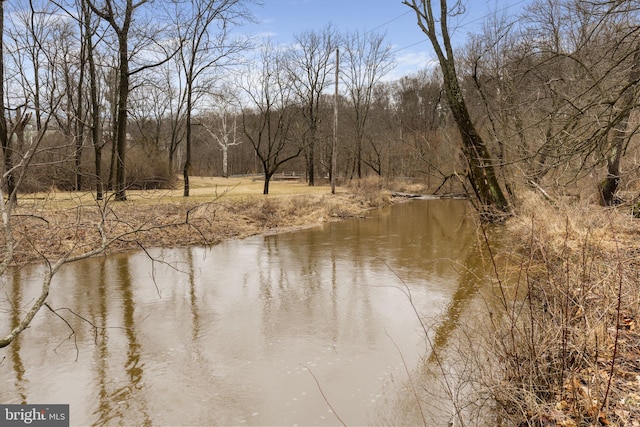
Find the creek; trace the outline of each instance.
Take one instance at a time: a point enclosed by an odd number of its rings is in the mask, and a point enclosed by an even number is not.
[[[210,248],[157,249],[90,259],[66,265],[54,279],[49,304],[68,324],[44,307],[30,326],[11,346],[0,350],[0,403],[69,403],[72,425],[340,425],[405,425],[447,425],[453,410],[447,403],[442,377],[442,358],[436,358],[439,366],[427,375],[425,365],[434,364],[434,349],[454,348],[455,332],[463,318],[478,304],[478,289],[490,280],[478,253],[477,223],[467,202],[459,200],[417,200],[370,212],[367,218],[341,221],[299,231],[227,241]],[[11,325],[36,296],[44,266],[28,266],[12,272],[0,286],[0,325]],[[445,399],[424,399],[425,391]]]

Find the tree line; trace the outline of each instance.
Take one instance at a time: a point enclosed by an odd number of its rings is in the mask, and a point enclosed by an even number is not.
[[[183,172],[185,197],[189,195],[189,176],[194,172],[204,174],[218,173],[209,160],[222,154],[222,175],[227,175],[229,148],[244,143],[250,149],[238,151],[242,158],[235,163],[234,173],[263,172],[267,181],[284,162],[304,157],[303,173],[311,186],[321,162],[323,130],[328,101],[325,93],[335,66],[333,52],[343,43],[350,69],[342,75],[350,92],[361,145],[364,138],[363,130],[374,87],[393,65],[390,48],[379,33],[356,32],[341,35],[332,25],[296,35],[295,46],[276,46],[269,40],[256,41],[240,33],[239,27],[252,19],[249,0],[148,1],[144,0],[2,1],[2,66],[3,70],[2,137],[5,192],[15,194],[19,175],[22,191],[41,190],[50,187],[79,191],[94,190],[99,201],[107,190],[114,192],[116,200],[125,200],[128,188],[169,185],[177,172]],[[360,148],[356,167],[362,176]]]
[[[591,185],[604,205],[617,204],[620,185],[632,185],[638,173],[634,158],[638,127],[638,82],[640,71],[638,1],[533,0],[518,17],[488,15],[481,30],[454,47],[451,41],[452,26],[465,12],[463,2],[409,0],[402,2],[416,13],[417,23],[433,47],[436,65],[393,81],[387,77],[395,65],[393,50],[383,32],[360,30],[343,33],[330,24],[294,35],[294,43],[285,46],[241,34],[242,25],[251,21],[250,0],[138,0],[29,0],[2,2],[2,101],[0,108],[0,140],[3,156],[3,188],[10,196],[18,192],[54,187],[65,190],[93,190],[99,200],[110,190],[118,200],[126,200],[126,189],[173,185],[175,175],[182,173],[185,197],[189,195],[189,176],[263,173],[267,194],[271,177],[280,170],[303,175],[311,186],[335,173],[342,181],[370,175],[419,179],[435,191],[467,191],[480,203],[505,213],[523,185],[543,191],[550,186],[567,190]],[[334,110],[337,114],[337,168],[331,168]],[[338,49],[340,53],[339,93],[333,96]]]

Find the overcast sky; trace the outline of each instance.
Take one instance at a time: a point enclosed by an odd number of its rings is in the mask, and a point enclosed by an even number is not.
[[[294,35],[310,30],[320,30],[329,23],[334,24],[340,31],[353,30],[377,31],[386,33],[386,39],[391,44],[398,66],[388,78],[397,78],[423,68],[435,58],[425,35],[420,30],[416,23],[415,13],[399,0],[263,0],[263,5],[252,8],[259,24],[250,26],[250,32],[261,35],[269,35],[275,43],[291,43]],[[454,36],[459,40],[463,40],[467,33],[478,29],[484,18],[496,12],[510,16],[516,16],[530,0],[464,0],[468,11],[457,27]]]

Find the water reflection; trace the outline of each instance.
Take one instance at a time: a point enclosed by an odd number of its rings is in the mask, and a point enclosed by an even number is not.
[[[98,409],[94,414],[98,416],[96,425],[108,425],[116,415],[115,411],[112,409],[113,403],[108,390],[107,379],[107,363],[109,354],[107,321],[108,317],[108,309],[106,287],[105,261],[103,258],[99,265],[99,269],[98,280],[96,284],[97,294],[97,310],[92,319],[96,329],[96,350],[94,353],[94,358],[98,397]]]
[[[95,424],[100,425],[127,424],[135,420],[135,425],[152,425],[143,391],[144,387],[144,363],[141,359],[141,347],[137,335],[137,327],[135,317],[135,300],[133,290],[128,257],[122,256],[116,256],[114,266],[116,282],[114,287],[114,295],[108,295],[104,259],[100,267],[98,287],[99,310],[95,325],[97,329],[96,348],[96,372],[99,402],[99,406],[94,413],[98,418]],[[122,326],[114,329],[109,326],[108,307],[107,297],[114,298],[121,303]],[[108,351],[118,345],[111,339],[110,332],[123,332],[126,339],[124,345],[126,352],[125,360],[117,364],[113,363],[118,359],[119,355]],[[122,362],[122,369],[117,367]],[[118,374],[123,372],[124,376]],[[120,295],[116,296],[119,290]]]
[[[474,325],[485,311],[484,303],[479,293],[492,279],[490,263],[486,253],[484,244],[476,240],[476,235],[470,233],[459,237],[468,249],[463,259],[450,259],[450,269],[458,274],[457,285],[444,310],[437,318],[424,321],[430,332],[427,336],[427,356],[424,363],[418,364],[412,372],[406,386],[394,402],[396,409],[395,413],[404,415],[390,424],[410,424],[419,417],[428,420],[425,425],[457,425],[456,419],[476,420],[477,425],[484,425],[481,421],[483,415],[478,412],[477,402],[471,381],[473,377],[470,371],[483,364],[479,361],[482,356],[479,343],[482,337],[473,335]],[[417,378],[429,387],[418,387],[413,383]],[[471,364],[472,359],[480,365]]]
[[[482,263],[482,257],[477,254],[482,252],[482,247],[475,247],[475,250],[469,253],[463,262],[458,267],[460,275],[457,287],[450,301],[447,305],[442,320],[435,329],[435,333],[432,342],[432,349],[427,361],[434,364],[440,351],[446,349],[449,341],[453,333],[459,329],[461,318],[465,311],[474,300],[479,289],[487,280],[485,276],[486,267]]]
[[[21,337],[19,336],[14,342],[10,348],[10,358],[15,374],[15,387],[20,399],[19,403],[26,404],[27,400],[26,390],[28,386],[25,376],[25,370],[20,353],[21,351]],[[12,291],[12,296],[11,300],[12,304],[10,325],[12,330],[19,326],[22,314],[22,296],[21,287],[22,277],[20,269],[15,269],[11,277]]]
[[[186,252],[188,273],[189,295],[191,305],[192,323],[192,340],[196,342],[200,333],[200,319],[196,289],[196,276],[193,252],[193,248],[189,248]]]
[[[64,332],[64,326],[42,316],[22,345],[8,347],[19,357],[10,356],[13,371],[0,366],[0,402],[45,399],[54,387],[70,406],[74,423],[85,425],[335,425],[338,421],[325,399],[347,424],[423,424],[422,415],[409,385],[418,383],[421,390],[439,390],[442,381],[425,373],[431,354],[442,354],[455,340],[457,324],[469,309],[483,280],[484,267],[477,259],[474,227],[463,201],[417,201],[374,212],[367,220],[346,221],[299,232],[227,242],[209,249],[197,248],[149,252],[162,262],[151,264],[144,253],[90,260],[67,266],[54,283],[52,305],[69,307],[89,318],[96,329],[85,323],[76,323],[81,352],[76,363],[67,351],[48,357]],[[446,405],[429,412],[429,420],[440,422],[438,411],[448,414],[451,408]],[[431,328],[428,345],[414,307]],[[13,279],[24,286],[32,283],[23,276]],[[20,301],[19,289],[13,289],[12,301]],[[405,293],[411,292],[413,307]],[[411,371],[412,384],[405,371]]]

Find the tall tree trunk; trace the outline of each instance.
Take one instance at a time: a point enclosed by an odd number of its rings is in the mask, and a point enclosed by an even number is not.
[[[355,161],[357,177],[360,179],[362,178],[362,137],[359,135],[357,135],[356,140],[356,156]]]
[[[75,120],[75,136],[76,140],[74,158],[75,156],[75,170],[76,174],[75,185],[75,191],[82,191],[82,172],[81,168],[82,150],[84,143],[84,124],[83,99],[84,89],[85,67],[86,47],[83,42],[80,51],[80,64],[79,77],[77,89],[77,108]]]
[[[313,130],[311,134],[310,142],[308,147],[307,160],[307,166],[308,186],[315,186],[315,130]]]
[[[269,172],[265,172],[265,176],[263,190],[263,194],[265,195],[269,194],[269,188],[270,182],[274,172]],[[263,163],[263,167],[265,171],[267,170],[267,165]]]
[[[128,31],[123,31],[119,36],[119,67],[118,101],[117,122],[116,149],[116,168],[115,201],[122,201],[127,200],[126,191],[125,160],[127,137],[127,123],[128,115],[127,108],[129,89],[129,85],[128,42],[127,38]]]
[[[226,144],[222,146],[223,168],[223,176],[224,178],[228,178],[228,147]]]
[[[1,172],[6,175],[7,192],[10,197],[12,202],[17,202],[14,173],[10,170],[14,167],[12,158],[13,150],[12,144],[9,135],[4,104],[5,95],[4,90],[4,50],[3,46],[4,24],[4,0],[0,0],[0,146],[1,144],[4,160],[4,170]]]
[[[190,73],[187,91],[186,120],[185,139],[186,149],[186,153],[183,171],[184,186],[183,197],[189,197],[190,191],[189,174],[190,176],[191,160],[192,150],[191,143],[192,131],[191,133],[192,107],[192,94],[193,88],[192,75]]]
[[[82,2],[84,25],[84,41],[86,52],[86,57],[89,67],[90,100],[91,106],[91,134],[94,153],[95,178],[96,182],[96,200],[103,200],[102,165],[102,130],[100,118],[100,103],[98,91],[97,76],[95,61],[93,53],[93,45],[91,23],[91,16],[88,4],[83,0]]]
[[[613,127],[612,146],[611,154],[607,158],[607,176],[600,186],[601,204],[605,206],[610,206],[616,203],[616,199],[615,194],[619,185],[620,179],[620,162],[627,142],[629,137],[628,132],[628,125],[635,99],[634,93],[640,79],[640,49],[636,49],[634,54],[632,67],[628,76],[628,86],[622,100],[622,111],[615,126]]]
[[[429,39],[438,59],[443,78],[447,101],[461,136],[462,150],[468,165],[468,177],[478,200],[482,206],[483,211],[493,208],[503,212],[509,212],[509,206],[496,177],[493,160],[484,142],[476,130],[469,113],[458,81],[452,47],[447,25],[448,15],[450,11],[446,0],[440,0],[440,16],[437,20],[434,15],[431,0],[404,0],[403,3],[413,9],[416,14],[418,26]],[[440,29],[436,28],[438,22]]]
[[[127,137],[128,104],[130,72],[129,67],[129,53],[128,46],[130,26],[132,22],[134,10],[147,2],[147,0],[140,0],[134,4],[133,0],[125,0],[125,9],[122,15],[122,24],[118,25],[116,21],[117,17],[109,2],[103,7],[97,7],[92,0],[86,0],[93,12],[109,23],[117,36],[118,46],[118,56],[117,109],[115,124],[114,148],[115,159],[111,157],[115,164],[115,201],[122,201],[127,200],[126,194],[125,157],[126,153]]]
[[[455,71],[453,61],[446,61],[440,65],[444,76],[446,97],[461,136],[462,144],[462,150],[468,165],[469,180],[480,203],[485,206],[494,206],[501,211],[508,211],[508,203],[501,189],[496,176],[492,158],[484,142],[478,133],[471,119],[460,89]]]

